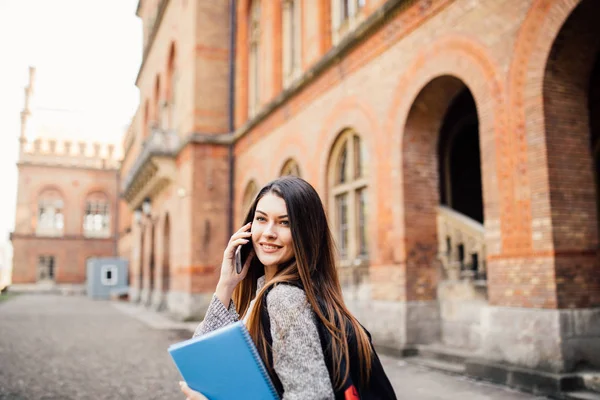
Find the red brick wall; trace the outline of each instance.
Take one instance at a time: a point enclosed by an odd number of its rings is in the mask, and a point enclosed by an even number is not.
[[[192,250],[191,263],[188,267],[190,275],[192,293],[209,292],[213,291],[218,280],[224,250],[229,240],[229,189],[227,183],[229,179],[229,159],[228,146],[204,145],[194,145],[192,151],[194,171],[193,178],[193,199],[191,219],[192,227],[191,238],[191,246]]]
[[[343,127],[353,127],[370,145],[370,230],[374,235],[371,253],[371,278],[375,297],[383,299],[425,300],[435,298],[435,216],[432,212],[436,204],[437,180],[431,141],[437,140],[434,133],[445,107],[438,107],[443,91],[418,107],[417,95],[436,77],[446,75],[458,77],[475,97],[480,123],[484,207],[488,261],[488,291],[490,303],[495,305],[554,308],[593,305],[596,289],[575,293],[576,284],[584,275],[589,281],[597,270],[590,254],[571,257],[555,254],[552,233],[565,232],[570,241],[578,236],[587,250],[598,242],[593,214],[579,214],[573,218],[556,207],[556,222],[548,218],[560,195],[570,199],[569,189],[573,184],[568,175],[556,175],[567,190],[557,191],[551,182],[552,166],[546,167],[543,120],[543,115],[529,116],[541,111],[542,88],[540,83],[553,39],[578,1],[570,0],[566,4],[544,0],[512,2],[483,1],[474,6],[466,1],[440,1],[417,1],[389,19],[387,23],[273,112],[236,143],[236,208],[241,201],[247,183],[255,179],[260,186],[276,176],[282,163],[292,155],[326,201],[326,176],[328,153],[336,135]],[[241,127],[245,123],[247,58],[245,30],[241,29],[238,38],[238,94],[236,124]],[[578,202],[588,209],[595,205],[595,195],[587,191]],[[559,195],[550,203],[550,186]],[[585,167],[587,176],[592,175],[588,156]],[[371,13],[376,9],[375,2],[369,2],[367,9]],[[361,123],[358,115],[366,115],[370,123]],[[583,232],[577,218],[585,219]],[[593,190],[593,184],[586,183],[584,190]],[[590,140],[588,133],[576,140]],[[562,146],[553,151],[557,158]],[[242,213],[236,209],[236,221]],[[419,137],[410,133],[423,131]]]
[[[115,253],[114,240],[110,239],[103,240],[71,239],[66,238],[60,239],[15,237],[13,241],[13,260],[14,264],[12,282],[16,284],[21,283],[36,283],[37,277],[38,257],[44,255],[51,255],[55,257],[54,273],[56,283],[84,284],[86,280],[86,260],[91,257],[113,257]]]
[[[369,201],[370,270],[374,298],[392,300],[434,300],[437,281],[435,211],[438,202],[435,148],[440,124],[456,89],[466,86],[475,98],[479,121],[488,271],[488,296],[491,305],[544,308],[583,307],[598,304],[596,249],[598,239],[588,131],[584,126],[586,104],[572,96],[582,84],[568,78],[585,78],[581,55],[592,54],[587,42],[578,37],[572,45],[558,33],[579,0],[535,0],[519,1],[417,0],[405,3],[397,13],[389,15],[384,24],[237,140],[235,147],[235,221],[240,221],[243,192],[252,179],[260,186],[277,176],[285,160],[293,158],[327,204],[327,171],[330,151],[340,131],[351,126],[361,137],[369,153]],[[170,43],[176,42],[181,78],[178,107],[181,111],[181,132],[226,132],[227,75],[225,5],[189,2],[185,5],[170,6],[140,81],[141,100],[152,98],[153,82],[166,71]],[[208,145],[189,145],[178,157],[179,179],[164,200],[152,200],[174,216],[173,289],[196,292],[213,290],[217,269],[226,241],[227,166],[225,148]],[[266,104],[281,93],[281,26],[279,3],[262,0],[262,104]],[[331,48],[329,0],[311,3],[303,2],[303,69],[309,69]],[[238,128],[248,122],[248,0],[237,2],[236,92],[235,123]],[[384,0],[368,0],[364,13],[375,13]],[[176,185],[185,185],[191,196],[175,200]],[[560,39],[548,66],[551,73],[543,81],[555,37]]]
[[[229,1],[197,1],[196,10],[197,15],[195,24],[196,34],[196,42],[194,62],[194,100],[195,106],[193,131],[201,133],[228,133],[229,75],[229,43],[230,39],[229,6]]]

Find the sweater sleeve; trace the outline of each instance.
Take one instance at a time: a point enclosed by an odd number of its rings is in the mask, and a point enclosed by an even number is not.
[[[194,333],[193,337],[201,336],[217,329],[233,323],[239,321],[239,316],[236,311],[233,301],[230,301],[228,310],[223,303],[218,298],[215,293],[213,296],[206,313],[203,321],[199,324]]]
[[[307,300],[303,290],[289,285],[278,285],[269,292],[267,299],[267,305],[271,327],[274,369],[284,388],[283,400],[289,400],[334,399],[334,395],[320,342],[316,324],[316,316]]]

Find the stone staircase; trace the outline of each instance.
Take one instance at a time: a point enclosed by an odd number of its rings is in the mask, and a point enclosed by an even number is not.
[[[408,363],[455,375],[464,375],[512,387],[539,395],[545,395],[558,400],[600,400],[600,371],[591,371],[566,374],[553,374],[519,368],[476,359],[473,351],[453,348],[440,344],[433,344],[429,345],[419,345],[415,348],[416,356],[405,358]]]
[[[453,374],[462,375],[466,374],[466,368],[465,363],[468,358],[472,356],[472,352],[460,349],[451,348],[440,344],[434,344],[430,345],[423,345],[417,346],[417,357],[406,358],[407,362],[440,371]]]
[[[600,372],[582,372],[577,374],[577,381],[576,379],[574,390],[567,391],[563,392],[564,396],[563,399],[574,400],[600,400]]]

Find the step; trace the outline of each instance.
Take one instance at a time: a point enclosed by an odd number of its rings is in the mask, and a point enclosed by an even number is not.
[[[587,390],[577,390],[579,391],[575,391],[563,392],[564,399],[567,400],[600,400],[600,393],[594,392]]]
[[[464,364],[465,360],[473,356],[473,351],[467,350],[448,347],[440,344],[433,344],[429,345],[417,345],[418,355],[423,358],[439,360],[449,362],[451,363]]]
[[[465,374],[465,366],[457,363],[436,359],[425,358],[416,356],[418,357],[409,357],[404,359],[409,363],[444,372],[454,374]]]
[[[580,375],[583,382],[585,388],[590,391],[600,394],[600,372],[582,372],[578,375]]]

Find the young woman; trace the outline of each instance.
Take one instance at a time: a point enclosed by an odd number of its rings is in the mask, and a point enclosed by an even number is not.
[[[311,185],[300,178],[288,176],[280,178],[266,185],[259,193],[253,203],[246,218],[246,224],[232,236],[225,250],[220,279],[204,320],[197,328],[194,336],[202,335],[243,318],[262,358],[280,395],[284,400],[299,399],[396,399],[395,394],[371,343],[369,334],[352,315],[344,304],[335,264],[334,247],[323,206],[317,193]],[[236,247],[250,243],[252,248],[240,274],[235,271],[234,260]],[[206,398],[182,383],[182,391],[192,400]]]

